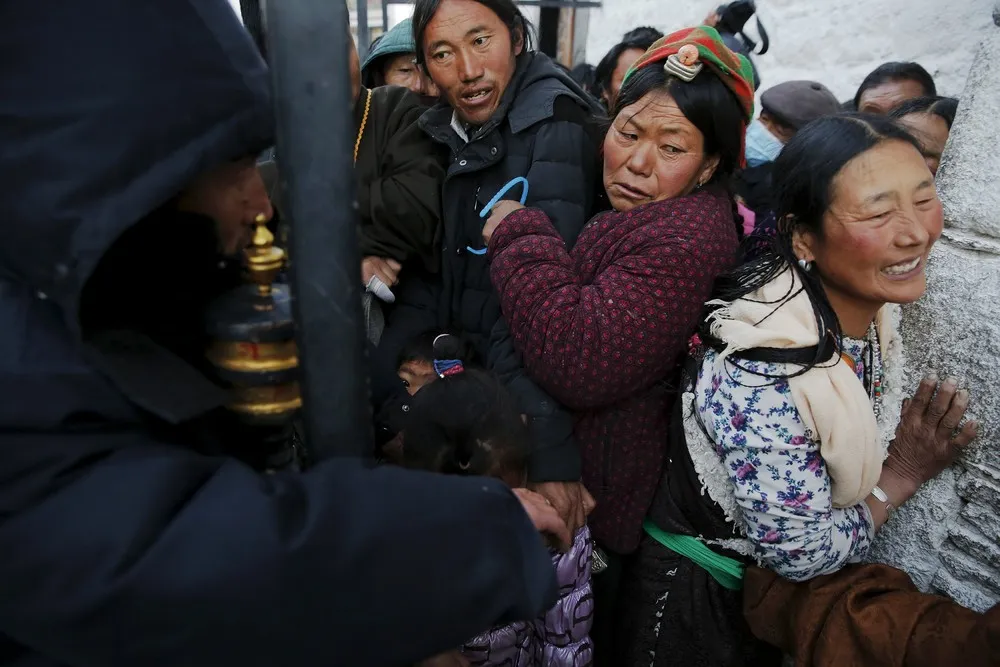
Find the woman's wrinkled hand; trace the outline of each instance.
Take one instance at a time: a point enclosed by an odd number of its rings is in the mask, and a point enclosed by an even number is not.
[[[525,207],[516,201],[508,200],[501,200],[495,204],[489,216],[486,224],[482,231],[484,244],[488,247],[493,234],[497,228],[506,218],[510,214]]]
[[[557,541],[561,551],[566,551],[572,543],[572,537],[566,524],[552,504],[542,495],[524,488],[516,488],[512,491],[518,498],[533,524],[538,531],[544,534],[553,536]]]
[[[959,427],[969,405],[969,392],[964,389],[959,390],[957,380],[950,378],[939,384],[937,375],[930,375],[924,378],[912,399],[904,401],[900,422],[884,466],[911,486],[913,491],[926,481],[934,477],[951,464],[960,452],[972,442],[978,431],[978,422],[971,421]]]

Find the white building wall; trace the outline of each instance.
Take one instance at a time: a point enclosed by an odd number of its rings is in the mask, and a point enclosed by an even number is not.
[[[763,89],[786,80],[805,79],[817,80],[830,87],[841,100],[851,98],[866,74],[883,62],[893,60],[918,61],[933,75],[942,94],[957,95],[961,93],[976,48],[991,26],[992,0],[757,0],[759,15],[771,38],[771,50],[764,56],[756,57]],[[594,65],[628,30],[641,25],[650,25],[667,32],[699,23],[712,8],[722,4],[721,0],[603,0],[603,8],[590,10],[586,60]]]

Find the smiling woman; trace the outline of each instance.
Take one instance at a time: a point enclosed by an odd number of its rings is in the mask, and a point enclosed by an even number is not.
[[[929,377],[903,411],[896,304],[913,302],[925,292],[925,261],[942,230],[942,209],[917,141],[889,118],[856,114],[819,119],[795,134],[775,162],[775,200],[779,226],[774,250],[720,279],[700,334],[708,348],[691,357],[669,444],[670,467],[665,474],[646,523],[647,535],[625,594],[637,603],[623,619],[634,655],[655,666],[678,660],[678,651],[692,650],[689,636],[669,630],[670,624],[697,623],[701,632],[700,650],[712,659],[679,660],[685,664],[778,665],[781,659],[751,637],[742,616],[740,591],[744,564],[757,563],[795,581],[831,573],[865,556],[876,530],[923,482],[937,474],[975,434],[974,424],[956,430],[968,404],[968,393]],[[690,608],[705,610],[691,620]]]

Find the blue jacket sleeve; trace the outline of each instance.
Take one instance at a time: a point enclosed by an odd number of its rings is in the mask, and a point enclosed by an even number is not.
[[[532,618],[555,600],[555,578],[548,553],[513,493],[494,480],[440,476],[338,461],[325,462],[306,473],[262,476],[231,460],[205,457],[171,446],[157,445],[142,433],[0,435],[0,634],[59,663],[76,667],[111,665],[175,666],[264,665],[397,667],[452,647],[496,623]]]

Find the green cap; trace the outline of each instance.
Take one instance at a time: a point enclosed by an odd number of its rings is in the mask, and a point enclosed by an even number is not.
[[[376,60],[385,56],[396,55],[416,52],[416,46],[412,31],[412,20],[408,17],[399,23],[381,37],[362,63],[362,71]]]

